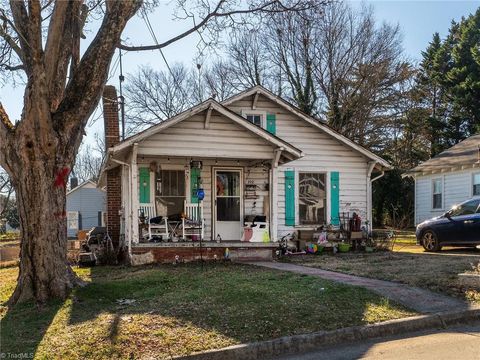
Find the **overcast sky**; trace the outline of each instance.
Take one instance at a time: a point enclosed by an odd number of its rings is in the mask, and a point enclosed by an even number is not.
[[[425,49],[431,39],[434,32],[439,32],[442,37],[446,35],[452,19],[457,21],[475,11],[480,5],[480,1],[420,1],[384,0],[382,1],[365,1],[365,3],[373,5],[377,20],[400,25],[403,35],[403,43],[407,56],[413,60],[419,60],[421,56],[421,51]],[[159,7],[149,17],[159,42],[166,40],[188,28],[188,23],[173,20],[173,13],[172,2],[166,0],[161,2]],[[196,47],[198,40],[195,35],[180,41],[164,49],[164,55],[169,63],[183,62],[189,65],[197,62],[196,57],[198,53]],[[149,65],[156,69],[165,69],[165,65],[158,50],[149,52],[133,52],[125,54],[123,58],[124,74],[134,73],[139,65]],[[7,85],[0,89],[0,100],[12,120],[18,119],[21,113],[23,101],[23,88],[13,88]],[[144,22],[139,16],[130,21],[122,37],[132,44],[151,44],[152,40]],[[102,132],[103,122],[99,120],[87,128],[87,142],[93,141],[95,132]],[[109,84],[118,86],[118,78],[117,53],[112,61]],[[94,32],[87,34],[87,40],[93,38]],[[354,6],[359,6],[361,1],[352,1]],[[93,22],[90,27],[95,27]]]

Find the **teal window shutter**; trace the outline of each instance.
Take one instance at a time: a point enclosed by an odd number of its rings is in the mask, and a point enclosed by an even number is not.
[[[192,168],[190,174],[190,179],[191,199],[191,203],[198,203],[197,189],[198,183],[198,179],[200,176],[200,169],[196,168]]]
[[[331,203],[331,224],[335,225],[339,225],[340,200],[340,196],[339,195],[340,191],[339,186],[339,172],[331,172],[330,177],[330,185],[331,197],[330,195]]]
[[[140,203],[150,203],[150,172],[149,168],[143,167],[142,166],[139,170],[139,199]]]
[[[266,130],[269,132],[274,135],[276,134],[276,115],[274,114],[267,114],[266,119]]]
[[[284,172],[285,178],[285,225],[290,226],[295,226],[295,172],[292,170],[287,170]]]

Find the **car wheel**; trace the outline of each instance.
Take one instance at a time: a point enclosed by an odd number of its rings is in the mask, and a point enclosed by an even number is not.
[[[436,234],[432,231],[428,230],[423,233],[422,238],[422,243],[425,250],[428,251],[433,252],[441,250]]]

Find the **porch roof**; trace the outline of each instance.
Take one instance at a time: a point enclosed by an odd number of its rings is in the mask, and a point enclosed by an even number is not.
[[[128,138],[109,149],[110,153],[114,155],[131,146],[135,143],[138,143],[145,139],[166,129],[206,110],[210,111],[215,110],[235,123],[239,125],[275,146],[281,148],[292,156],[292,160],[303,156],[303,152],[289,143],[274,135],[259,126],[255,125],[211,98],[177,115]]]
[[[102,183],[104,171],[115,167],[125,160],[131,152],[134,144],[140,144],[145,140],[156,134],[160,133],[167,129],[202,112],[206,112],[205,121],[206,127],[209,120],[210,115],[213,110],[256,136],[272,146],[271,159],[281,163],[285,163],[300,158],[304,156],[303,152],[289,143],[270,133],[261,127],[250,122],[222,105],[213,99],[209,99],[200,104],[128,138],[114,146],[108,149],[107,158],[102,169],[99,182]],[[215,151],[213,156],[202,156],[205,157],[222,158],[220,148],[217,154]],[[246,158],[240,152],[234,159],[238,159]],[[199,157],[197,153],[193,152],[188,156],[195,157]],[[173,150],[170,156],[175,156],[177,151]],[[160,156],[167,154],[158,154]]]

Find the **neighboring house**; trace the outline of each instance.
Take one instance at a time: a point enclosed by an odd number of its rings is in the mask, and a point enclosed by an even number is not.
[[[454,205],[464,201],[474,196],[480,196],[480,134],[470,137],[409,171],[406,175],[414,178],[415,182],[415,225],[433,217],[441,215],[451,208]]]
[[[220,103],[210,99],[119,143],[116,107],[105,112],[107,157],[101,176],[100,186],[108,185],[108,228],[121,228],[128,243],[139,243],[139,208],[149,205],[155,208],[156,215],[170,216],[184,212],[184,202],[197,203],[195,187],[198,182],[204,190],[203,215],[205,222],[205,240],[220,239],[230,241],[240,240],[245,216],[264,215],[269,223],[270,238],[273,242],[284,235],[302,229],[314,229],[326,224],[339,225],[339,214],[357,212],[362,219],[371,221],[371,204],[372,182],[391,167],[386,161],[340,134],[324,123],[305,114],[294,106],[260,86],[256,86]],[[201,169],[191,168],[191,160],[201,162]],[[114,93],[104,94],[104,106],[106,98],[116,98]],[[118,193],[122,195],[119,202],[113,195]],[[121,219],[115,206],[121,206]],[[112,86],[105,89],[112,92]],[[120,219],[121,225],[115,224]]]
[[[67,234],[68,238],[76,238],[78,230],[87,230],[97,226],[105,226],[106,198],[106,191],[98,188],[96,183],[92,181],[87,181],[67,191],[66,200],[67,222]]]

